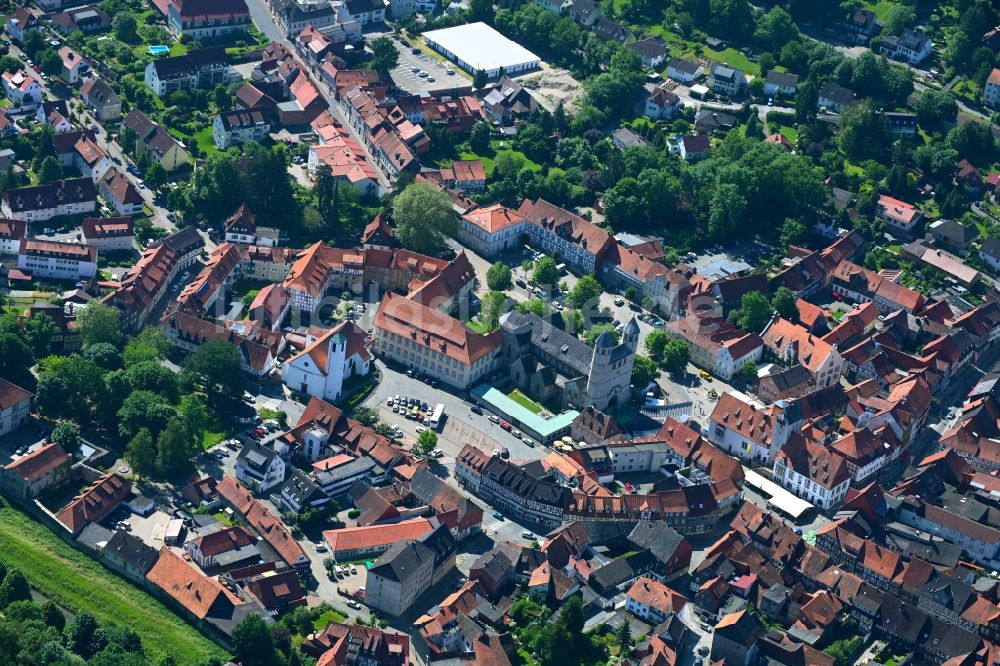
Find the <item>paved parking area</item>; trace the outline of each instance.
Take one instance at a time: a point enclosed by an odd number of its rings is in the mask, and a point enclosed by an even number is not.
[[[159,550],[164,544],[164,533],[171,516],[163,511],[158,510],[145,517],[132,513],[128,516],[127,520],[130,526],[130,533],[141,540],[149,546]]]
[[[398,66],[390,72],[391,77],[397,86],[412,94],[418,94],[422,92],[444,92],[459,88],[471,86],[471,82],[454,66],[439,61],[423,52],[417,54],[411,53],[411,48],[395,42],[399,53]],[[419,70],[427,73],[427,77],[419,77]],[[448,68],[452,70],[452,74],[447,73]],[[413,68],[417,68],[418,72],[412,72]],[[428,81],[431,77],[435,81]]]

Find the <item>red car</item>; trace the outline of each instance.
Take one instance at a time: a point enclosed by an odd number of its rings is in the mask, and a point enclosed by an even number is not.
[[[837,292],[833,292],[832,295],[835,301],[842,301],[843,299],[842,295],[841,294]]]
[[[32,65],[32,69],[37,73],[41,73],[41,69],[40,69],[39,65]]]
[[[254,433],[260,437],[266,436],[267,432],[267,431],[262,428],[259,427],[254,429]]]
[[[501,428],[509,432],[512,428],[512,426],[509,422],[503,421],[499,424]]]

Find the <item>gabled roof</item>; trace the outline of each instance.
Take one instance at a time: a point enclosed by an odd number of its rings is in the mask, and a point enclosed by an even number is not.
[[[70,464],[71,458],[59,445],[54,443],[49,443],[29,453],[6,465],[3,469],[9,472],[14,472],[29,484],[61,466]],[[0,406],[0,410],[6,407]]]
[[[167,546],[163,546],[155,563],[146,575],[148,581],[162,590],[176,602],[197,618],[202,619],[211,616],[227,617],[232,615],[233,609],[240,604],[240,599],[215,580],[206,576],[193,566],[187,563]]]

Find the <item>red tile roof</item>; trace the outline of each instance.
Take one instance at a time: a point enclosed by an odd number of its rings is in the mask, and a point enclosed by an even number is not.
[[[424,517],[391,524],[328,530],[323,531],[323,538],[329,545],[332,552],[338,552],[369,548],[374,548],[383,546],[387,547],[396,542],[417,539],[435,529],[433,523]]]
[[[4,469],[16,473],[29,483],[34,481],[51,471],[70,463],[71,458],[58,444],[49,443],[5,466]]]
[[[210,615],[223,614],[241,603],[239,599],[215,580],[206,576],[193,566],[189,564],[167,547],[163,546],[156,562],[146,575],[147,580],[157,586],[197,618],[202,619]]]
[[[24,401],[29,400],[34,394],[6,380],[0,378],[0,410],[7,409]]]
[[[282,558],[290,566],[301,565],[309,561],[303,549],[294,539],[288,529],[280,519],[274,516],[231,476],[225,476],[217,487],[219,493],[241,518],[259,534]]]
[[[663,584],[649,577],[640,576],[633,584],[627,592],[626,596],[645,606],[655,609],[662,614],[670,612],[679,613],[687,602],[687,598]]]
[[[90,523],[99,521],[116,508],[131,493],[131,483],[114,473],[107,473],[98,479],[62,509],[57,516],[58,520],[75,533]]]

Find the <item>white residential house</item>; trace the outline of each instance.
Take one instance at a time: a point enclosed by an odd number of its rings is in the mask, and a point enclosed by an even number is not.
[[[494,204],[474,209],[459,219],[459,240],[482,256],[494,257],[516,246],[528,223],[525,217],[501,204]]]
[[[48,220],[54,217],[63,215],[70,216],[94,211],[96,206],[96,189],[92,178],[75,178],[46,183],[39,185],[10,189],[3,192],[0,210],[5,218],[24,220],[30,223]]]
[[[803,422],[802,410],[797,403],[780,400],[767,408],[749,396],[738,392],[724,392],[720,398],[710,417],[706,433],[710,441],[727,452],[743,460],[764,463],[770,463],[793,434],[800,433]]]
[[[0,378],[0,436],[4,436],[29,420],[32,394],[18,386]]]
[[[671,117],[675,113],[684,107],[679,96],[672,92],[656,87],[645,100],[642,113],[645,116],[653,120],[658,120]]]
[[[983,92],[983,103],[992,108],[1000,108],[1000,68],[993,69],[986,82]]]
[[[18,257],[18,269],[35,277],[77,282],[81,280],[93,278],[96,274],[98,252],[96,247],[72,243],[40,240],[31,238],[23,241],[20,245]]]
[[[673,58],[668,63],[667,72],[667,76],[672,79],[684,83],[691,83],[697,80],[704,75],[704,69],[699,63],[679,58]]]
[[[795,435],[775,456],[773,466],[773,480],[797,496],[825,510],[831,509],[837,506],[843,501],[850,486],[852,477],[843,458],[823,446],[807,442],[799,435]]]
[[[4,72],[2,76],[2,82],[6,95],[15,106],[33,108],[41,102],[42,92],[40,84],[32,77],[19,70],[15,72]]]
[[[353,376],[362,376],[368,374],[372,357],[365,346],[365,333],[352,322],[347,322],[318,335],[306,333],[306,348],[285,363],[282,373],[284,383],[293,390],[328,401],[333,402],[342,396],[345,381]]]
[[[231,146],[253,141],[260,141],[266,138],[270,131],[270,123],[264,113],[258,110],[237,110],[223,112],[216,115],[213,125],[213,139],[219,148],[225,150]]]
[[[272,488],[280,486],[284,482],[286,469],[285,461],[272,449],[249,441],[240,451],[235,464],[235,474],[237,479],[246,486],[260,493],[265,493]]]
[[[341,22],[356,21],[363,26],[384,22],[386,9],[386,0],[334,0],[333,6]]]
[[[711,68],[708,83],[709,88],[718,93],[733,97],[741,95],[746,87],[745,73],[741,70],[718,63],[714,63]]]
[[[782,96],[790,97],[796,94],[799,76],[791,73],[783,72],[779,72],[775,70],[771,70],[766,74],[764,85],[764,92],[767,97]]]
[[[907,28],[898,36],[888,36],[883,38],[880,47],[880,53],[890,58],[912,64],[916,64],[922,61],[930,55],[933,44],[931,40],[921,32]]]
[[[68,84],[73,85],[78,83],[90,73],[90,66],[80,55],[67,46],[63,46],[58,52],[62,62],[62,70],[59,76]]]

